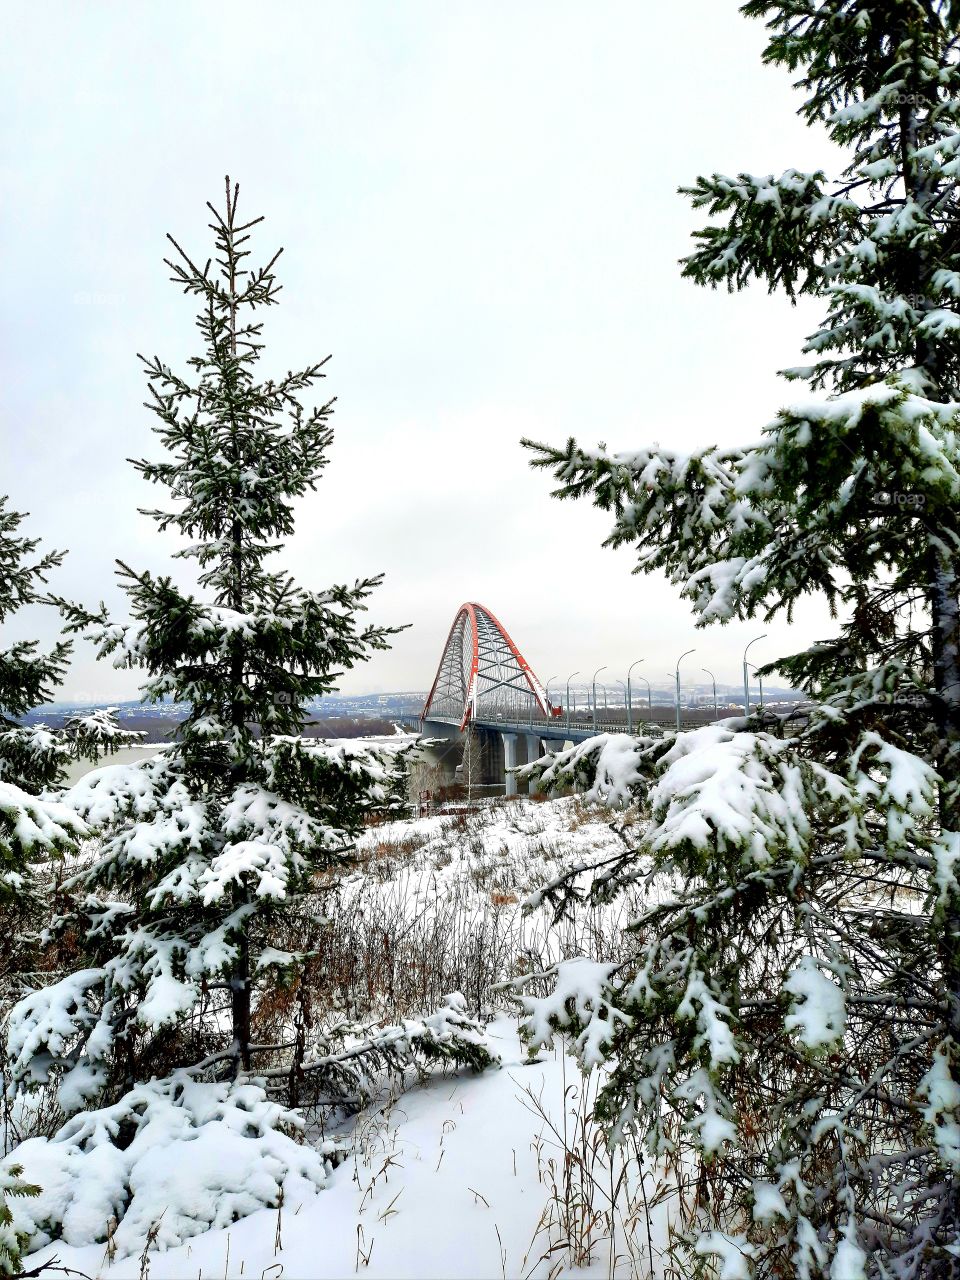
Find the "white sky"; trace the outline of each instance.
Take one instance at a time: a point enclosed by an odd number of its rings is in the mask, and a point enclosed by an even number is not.
[[[647,676],[664,684],[680,650],[696,646],[684,669],[705,665],[735,683],[744,641],[767,629],[753,656],[764,661],[832,630],[820,603],[803,610],[794,626],[751,624],[695,632],[690,609],[664,579],[631,577],[633,552],[601,549],[609,521],[587,503],[557,503],[548,476],[529,469],[519,436],[626,448],[654,439],[680,448],[750,439],[795,394],[774,371],[795,362],[818,313],[755,290],[733,297],[681,281],[677,264],[699,222],[675,188],[710,170],[766,172],[831,164],[827,143],[794,116],[800,100],[782,72],[761,66],[762,28],[741,18],[733,0],[637,1],[457,0],[134,4],[13,1],[5,7],[0,154],[3,260],[0,353],[0,486],[45,542],[71,551],[51,586],[90,605],[102,598],[122,617],[125,600],[112,581],[113,559],[182,575],[173,541],[136,510],[157,500],[124,459],[157,455],[136,350],[178,363],[195,348],[192,303],[166,281],[164,232],[206,256],[205,199],[220,199],[225,171],[241,182],[241,212],[268,215],[256,242],[264,258],[281,243],[282,305],[267,315],[265,370],[275,373],[333,352],[324,390],[338,397],[333,458],[317,493],[304,502],[286,562],[310,588],[385,570],[371,618],[414,626],[340,685],[345,692],[428,687],[457,605],[479,599],[500,617],[543,680],[607,663],[611,682],[643,654]],[[63,691],[68,697],[134,697],[139,677],[98,663],[82,643]],[[7,632],[52,638],[56,620],[33,609]]]

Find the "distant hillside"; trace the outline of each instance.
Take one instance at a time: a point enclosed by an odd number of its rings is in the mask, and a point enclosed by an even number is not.
[[[355,737],[388,735],[393,732],[394,720],[401,715],[420,712],[426,694],[403,692],[351,698],[332,696],[317,700],[307,710],[310,717],[304,731],[310,737]],[[112,705],[124,729],[145,733],[147,742],[159,742],[168,738],[187,713],[186,705],[168,702],[151,705],[132,700]],[[57,729],[72,715],[99,704],[61,702],[35,708],[22,717],[25,724],[44,724]]]

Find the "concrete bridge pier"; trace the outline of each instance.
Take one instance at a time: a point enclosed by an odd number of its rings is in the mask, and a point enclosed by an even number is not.
[[[518,780],[516,774],[511,772],[518,764],[517,752],[519,735],[515,733],[500,733],[503,746],[505,794],[508,797],[518,795]]]
[[[509,728],[481,722],[473,725],[472,730],[480,749],[474,764],[476,771],[474,781],[503,786],[505,795],[509,797],[528,791],[534,795],[538,789],[536,783],[523,784],[509,770],[537,760],[545,754],[562,749],[566,744],[566,736],[562,728],[547,723],[538,731],[532,731],[522,722],[516,723]],[[454,769],[462,757],[464,738],[457,722],[440,720],[418,720],[410,727],[417,727],[431,745],[421,744],[420,751],[423,758],[443,771],[447,782],[452,782],[460,776]],[[584,730],[580,738],[591,736]]]
[[[429,741],[429,745],[422,741],[418,747],[418,757],[442,774],[445,781],[452,782],[455,777],[455,767],[459,760],[462,750],[462,738],[458,731],[450,726],[442,724],[431,724],[424,730],[424,735]]]
[[[547,752],[561,744],[544,739],[538,734],[526,734],[501,732],[499,736],[502,742],[505,796],[516,796],[520,791],[520,783],[516,775],[508,771],[518,766],[534,762]],[[530,794],[535,794],[538,789],[536,782],[532,780],[527,785]]]

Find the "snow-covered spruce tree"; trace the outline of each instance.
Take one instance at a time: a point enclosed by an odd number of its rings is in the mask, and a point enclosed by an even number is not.
[[[37,641],[20,641],[5,649],[0,658],[0,777],[35,791],[41,790],[56,780],[61,762],[61,754],[52,749],[52,742],[31,748],[29,732],[20,728],[19,717],[47,700],[62,680],[71,648],[69,641],[59,640],[48,653],[38,652]],[[50,571],[63,561],[64,552],[49,552],[35,559],[40,540],[25,537],[20,531],[25,515],[9,509],[7,496],[0,496],[0,621],[4,621],[23,607],[40,602],[44,597],[43,586]]]
[[[84,827],[73,812],[40,800],[39,794],[58,780],[69,752],[62,738],[41,727],[21,726],[20,719],[26,712],[47,700],[64,675],[71,644],[61,639],[46,653],[39,651],[37,642],[19,640],[0,651],[0,888],[0,904],[22,889],[29,860],[67,848]],[[23,514],[8,509],[8,498],[0,495],[0,624],[24,607],[43,600],[43,586],[50,571],[61,563],[64,553],[52,552],[36,556],[39,541],[22,535]]]
[[[68,851],[74,849],[87,828],[73,809],[51,798],[49,792],[61,781],[66,763],[74,756],[94,758],[139,735],[124,734],[109,711],[71,718],[62,731],[53,731],[42,725],[22,725],[25,713],[48,700],[63,678],[72,645],[61,638],[46,652],[40,651],[37,641],[19,640],[0,651],[0,967],[0,1005],[5,1011],[23,988],[23,973],[35,969],[43,909],[41,902],[50,879],[44,873]],[[0,624],[24,607],[44,602],[46,577],[64,558],[60,551],[37,555],[39,541],[21,533],[24,515],[9,509],[7,497],[0,495]],[[0,1172],[0,1275],[19,1272],[26,1235],[14,1225],[10,1200],[39,1196],[39,1188],[21,1179],[22,1170],[15,1162]]]
[[[101,710],[70,718],[62,731],[52,731],[44,725],[24,725],[20,722],[27,712],[47,701],[63,680],[72,646],[68,640],[59,639],[48,652],[41,652],[36,641],[20,640],[0,651],[0,784],[6,801],[0,805],[3,861],[7,867],[23,863],[36,835],[29,824],[18,827],[13,787],[34,796],[61,783],[65,767],[72,758],[96,758],[140,738],[120,729],[113,712]],[[36,556],[40,541],[22,535],[21,528],[25,515],[9,509],[7,496],[0,494],[0,624],[26,606],[50,602],[44,590],[48,574],[64,560],[63,552],[50,552]],[[64,838],[56,833],[51,825],[52,846],[39,841],[42,848],[63,847]],[[66,815],[67,830],[75,832],[79,829],[75,815]],[[0,875],[0,893],[8,881]]]
[[[0,1274],[15,1275],[22,1273],[22,1252],[28,1242],[24,1232],[17,1229],[7,1199],[33,1198],[40,1194],[39,1188],[22,1180],[22,1168],[16,1164],[0,1171]]]
[[[52,730],[41,724],[20,723],[27,712],[48,700],[63,678],[71,649],[70,642],[61,638],[45,653],[34,640],[19,640],[0,650],[0,909],[16,913],[17,927],[4,929],[0,953],[22,933],[32,900],[32,868],[73,847],[86,828],[73,810],[57,803],[50,794],[62,780],[66,764],[73,758],[96,758],[140,737],[122,730],[109,710],[71,717],[62,730]],[[36,553],[40,542],[21,533],[24,515],[9,509],[7,497],[0,495],[0,624],[25,607],[47,602],[44,586],[48,573],[62,562],[63,552]],[[0,960],[0,978],[10,966]]]
[[[369,1072],[438,1057],[479,1067],[489,1061],[477,1028],[455,996],[437,1015],[360,1039],[351,1028],[317,1026],[317,1000],[294,1000],[307,980],[315,929],[333,926],[322,920],[321,878],[344,863],[366,814],[403,805],[403,779],[394,752],[303,738],[304,706],[333,687],[340,673],[385,647],[393,629],[357,624],[377,577],[321,591],[305,590],[266,562],[293,530],[293,502],[313,488],[327,460],[332,402],[306,410],[300,399],[323,375],[322,362],[274,380],[256,381],[262,326],[253,313],[277,301],[276,260],[251,270],[246,245],[255,222],[237,220],[237,189],[227,182],[225,210],[211,207],[217,268],[200,267],[179,247],[168,262],[174,282],[201,301],[197,324],[204,346],[183,378],[158,358],[144,360],[164,461],[134,463],[141,475],[170,489],[172,508],[151,513],[161,529],[174,528],[188,539],[178,554],[199,566],[199,590],[180,590],[171,579],[119,566],[133,620],[123,624],[63,603],[71,627],[85,631],[115,663],[146,670],[145,698],[173,696],[190,708],[170,747],[142,765],[106,767],[82,779],[66,797],[99,838],[97,854],[73,877],[78,908],[61,923],[87,941],[87,967],[23,999],[10,1016],[8,1066],[14,1081],[53,1088],[66,1115],[103,1103],[102,1122],[76,1117],[47,1148],[20,1147],[15,1156],[40,1183],[51,1159],[76,1161],[111,1140],[108,1134],[170,1123],[170,1107],[189,1110],[188,1128],[255,1109],[260,1127],[297,1122],[262,1096],[261,1086],[294,1102],[361,1091]],[[30,1209],[33,1240],[69,1230],[63,1208],[40,1202]],[[163,1221],[166,1242],[201,1227],[174,1207]],[[117,1205],[138,1220],[129,1155],[116,1176],[131,1183]],[[293,1156],[266,1152],[271,1188],[284,1182],[273,1156],[290,1165]]]
[[[609,543],[638,545],[637,571],[663,570],[693,604],[701,623],[786,614],[804,597],[822,592],[840,617],[835,636],[771,665],[808,692],[812,705],[787,717],[768,713],[661,739],[596,739],[533,768],[547,783],[577,775],[607,799],[639,803],[650,823],[637,849],[593,871],[592,892],[601,899],[649,876],[651,907],[635,925],[633,959],[620,967],[566,964],[526,993],[528,1032],[537,1044],[558,1027],[572,1032],[585,1062],[607,1059],[612,1071],[601,1102],[614,1136],[633,1125],[694,1192],[678,1203],[676,1248],[687,1274],[917,1279],[960,1275],[960,629],[958,603],[960,555],[960,110],[956,6],[934,0],[751,0],[743,10],[769,24],[768,60],[803,72],[804,114],[850,153],[848,167],[834,180],[820,173],[700,178],[688,194],[713,217],[683,269],[699,283],[740,288],[752,281],[825,300],[827,317],[807,343],[815,363],[787,374],[830,393],[784,409],[750,448],[708,448],[686,456],[656,447],[620,453],[529,444],[560,481],[559,497],[589,496],[616,517]],[[560,909],[582,882],[566,876],[543,892]]]

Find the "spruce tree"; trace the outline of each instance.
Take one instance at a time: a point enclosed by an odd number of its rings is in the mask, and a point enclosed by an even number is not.
[[[224,209],[211,206],[215,261],[199,266],[175,240],[167,262],[173,281],[197,301],[201,350],[182,377],[157,356],[142,358],[163,458],[133,463],[140,475],[169,491],[171,506],[149,512],[161,530],[173,529],[187,540],[174,554],[197,564],[199,583],[194,590],[119,562],[119,576],[129,598],[130,622],[62,603],[71,627],[86,632],[114,662],[145,671],[145,699],[175,698],[189,709],[168,749],[141,765],[108,767],[85,777],[67,796],[101,839],[99,852],[74,878],[77,906],[60,924],[87,941],[86,969],[22,1000],[12,1017],[8,1048],[14,1080],[55,1084],[64,1112],[116,1098],[134,1084],[187,1067],[204,1078],[229,1079],[253,1072],[296,1103],[313,1079],[346,1092],[361,1080],[362,1059],[390,1067],[403,1056],[398,1036],[347,1048],[311,1023],[309,999],[290,1002],[307,982],[318,929],[320,877],[345,863],[365,817],[374,807],[398,809],[403,779],[392,751],[347,748],[303,736],[307,706],[334,687],[341,674],[385,646],[396,629],[359,623],[379,576],[321,590],[299,587],[285,570],[267,563],[293,531],[293,503],[314,489],[327,460],[333,401],[306,409],[302,398],[324,375],[325,360],[275,378],[257,379],[263,344],[260,311],[278,302],[277,252],[261,267],[249,265],[250,232],[262,219],[240,221],[237,188],[227,181]],[[412,1037],[423,1054],[486,1061],[463,1017],[463,1039],[445,1024]]]
[[[0,779],[35,793],[56,782],[63,762],[62,744],[52,735],[46,737],[20,725],[20,719],[30,710],[48,700],[63,678],[72,648],[68,641],[61,639],[47,652],[41,652],[36,641],[19,641],[0,652]],[[44,601],[43,587],[51,570],[61,564],[64,553],[50,552],[37,556],[39,540],[24,536],[21,529],[25,516],[8,508],[8,498],[0,494],[0,623],[24,607]]]
[[[41,924],[49,911],[42,899],[51,882],[50,865],[59,866],[64,854],[75,850],[88,829],[74,810],[51,797],[71,757],[95,758],[139,737],[121,731],[113,715],[102,711],[71,717],[62,731],[52,731],[42,724],[23,725],[26,713],[48,700],[62,680],[71,652],[70,642],[61,638],[46,652],[34,640],[20,640],[0,650],[0,924],[0,1005],[5,1011],[22,988],[23,974],[36,968]],[[44,589],[48,574],[62,562],[62,552],[38,553],[39,540],[23,535],[24,514],[9,509],[7,496],[0,495],[0,624],[27,606],[50,603]],[[14,1163],[0,1171],[0,1274],[20,1274],[27,1235],[14,1225],[11,1201],[39,1196],[39,1188],[21,1178],[22,1168]]]
[[[547,999],[526,995],[528,1035],[542,1044],[558,1026],[573,1032],[585,1063],[606,1059],[612,1070],[601,1101],[614,1138],[633,1127],[692,1193],[677,1203],[675,1248],[688,1275],[925,1279],[960,1275],[960,485],[960,81],[957,6],[937,0],[749,0],[742,12],[768,23],[767,60],[800,74],[804,116],[848,152],[843,172],[701,177],[685,194],[711,215],[682,271],[698,283],[739,289],[752,282],[825,301],[826,318],[806,344],[813,361],[785,373],[821,393],[780,411],[756,445],[679,453],[656,446],[625,452],[528,444],[560,481],[559,497],[589,497],[615,517],[609,545],[636,544],[639,572],[663,570],[692,604],[702,625],[791,613],[807,596],[824,595],[840,619],[834,636],[770,665],[808,693],[810,705],[782,717],[768,712],[679,735],[639,738],[629,750],[600,738],[533,768],[548,783],[576,777],[613,802],[637,802],[649,823],[637,847],[594,873],[591,891],[600,901],[646,879],[652,906],[634,926],[632,957],[620,966],[561,965]],[[543,891],[560,912],[582,882],[568,875]]]
[[[26,1234],[15,1226],[8,1199],[34,1198],[40,1194],[40,1188],[22,1180],[23,1168],[15,1164],[0,1170],[0,1274],[16,1276],[23,1274],[22,1253],[28,1242]]]
[[[62,638],[44,653],[36,641],[20,640],[0,651],[0,904],[9,908],[14,900],[22,901],[31,862],[71,847],[84,827],[72,811],[40,797],[39,793],[56,784],[71,753],[62,735],[50,732],[43,726],[23,726],[20,721],[27,712],[48,699],[64,675],[71,646]],[[21,527],[25,516],[8,508],[8,499],[0,494],[0,624],[24,607],[44,602],[46,576],[63,560],[63,552],[37,553],[40,541],[24,536]]]

